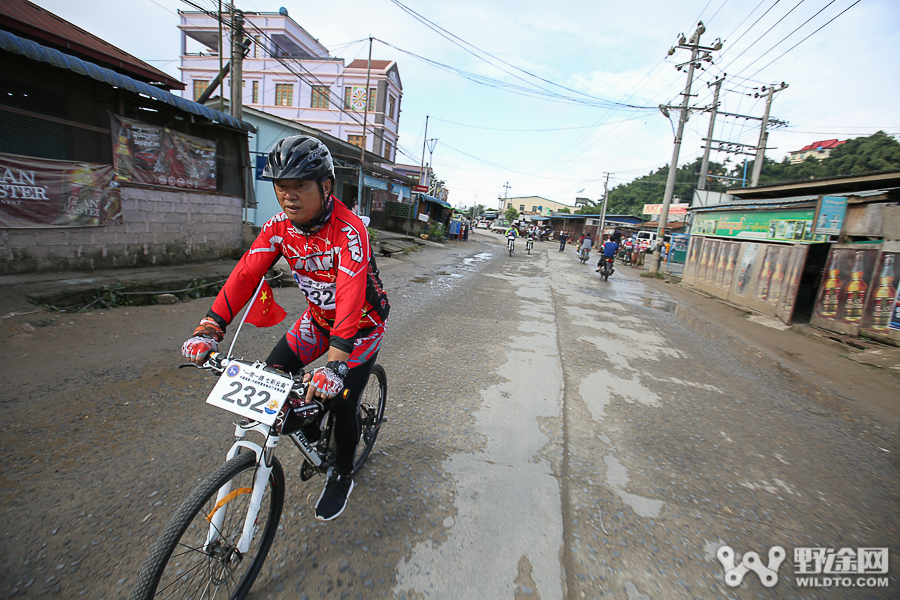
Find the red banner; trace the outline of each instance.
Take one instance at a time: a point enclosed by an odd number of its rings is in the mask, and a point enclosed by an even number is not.
[[[212,140],[191,136],[162,127],[111,115],[111,124],[115,178],[119,182],[131,182],[170,187],[216,191],[216,143]]]
[[[108,165],[39,159],[29,159],[0,153],[0,227],[15,228],[104,226],[112,223],[119,224],[123,222],[120,192],[117,184],[112,181],[112,167]]]

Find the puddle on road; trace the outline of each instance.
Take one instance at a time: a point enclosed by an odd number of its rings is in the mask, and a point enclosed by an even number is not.
[[[471,266],[475,263],[487,260],[493,257],[493,254],[490,252],[483,252],[475,255],[471,257],[465,258],[462,262],[467,266]]]
[[[674,313],[678,307],[678,303],[674,301],[657,298],[642,298],[642,304],[651,308],[664,311],[665,312]]]

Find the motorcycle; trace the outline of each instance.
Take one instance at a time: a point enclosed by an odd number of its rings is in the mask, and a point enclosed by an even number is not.
[[[614,258],[610,257],[604,257],[601,263],[600,269],[599,269],[601,276],[604,280],[604,281],[608,280],[609,276],[613,274],[614,270]]]

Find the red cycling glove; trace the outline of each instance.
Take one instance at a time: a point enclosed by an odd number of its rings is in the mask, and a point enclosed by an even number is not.
[[[199,325],[195,330],[192,337],[184,342],[182,349],[182,355],[194,362],[203,361],[210,352],[216,352],[218,349],[218,342],[224,338],[224,332],[212,318],[207,317],[202,319]]]

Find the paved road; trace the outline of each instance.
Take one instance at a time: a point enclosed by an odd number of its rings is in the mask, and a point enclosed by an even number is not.
[[[380,262],[394,309],[380,360],[389,373],[389,417],[370,462],[361,473],[346,513],[335,523],[320,524],[310,517],[321,482],[300,483],[295,450],[279,451],[288,473],[288,506],[278,538],[252,595],[256,598],[602,598],[643,599],[749,597],[895,598],[900,584],[890,575],[889,588],[800,590],[792,573],[794,547],[898,547],[897,427],[893,415],[836,396],[786,367],[765,347],[749,345],[736,325],[747,320],[700,298],[644,281],[626,267],[604,283],[570,251],[559,253],[555,243],[536,244],[536,254],[507,256],[500,236],[477,233],[469,241]],[[175,371],[176,349],[210,302],[199,300],[168,307],[125,308],[71,318],[59,316],[4,334],[3,380],[0,454],[8,468],[0,475],[3,522],[0,595],[57,593],[62,597],[115,598],[125,596],[150,540],[198,478],[219,462],[229,442],[231,418],[200,401],[212,382],[197,372]],[[739,554],[782,546],[790,553],[771,591],[751,571],[738,588],[727,587],[715,552],[727,543]],[[283,329],[250,330],[240,342],[243,355],[263,355]],[[299,294],[278,290],[276,299],[293,315],[303,309]]]

